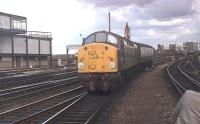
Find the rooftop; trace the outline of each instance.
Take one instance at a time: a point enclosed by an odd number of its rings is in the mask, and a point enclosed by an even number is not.
[[[27,18],[22,16],[11,14],[0,12],[0,15],[11,17],[15,18],[19,18],[25,20],[27,20]]]
[[[10,33],[19,34],[23,34],[27,32],[27,18],[25,17],[11,14],[7,14],[7,13],[0,12],[0,32],[3,33]]]

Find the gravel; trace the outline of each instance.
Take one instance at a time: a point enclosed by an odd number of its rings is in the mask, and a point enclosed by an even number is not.
[[[175,119],[172,114],[177,102],[179,98],[176,91],[175,90],[171,84],[169,80],[167,80],[166,75],[164,72],[164,70],[167,65],[165,64],[166,65],[161,65],[153,68],[149,70],[136,75],[134,75],[134,78],[126,84],[125,88],[120,89],[120,90],[117,94],[116,92],[116,96],[112,101],[113,106],[113,110],[109,117],[109,119],[108,123],[111,124],[174,124]]]

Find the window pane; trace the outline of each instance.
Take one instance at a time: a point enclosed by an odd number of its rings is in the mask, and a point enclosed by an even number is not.
[[[111,35],[108,35],[108,42],[115,44],[117,44],[117,39]]]
[[[92,35],[85,40],[85,44],[88,44],[94,42],[94,35]]]
[[[97,33],[96,36],[96,42],[106,42],[106,33]]]
[[[124,45],[128,45],[127,41],[125,39],[124,41]]]
[[[134,44],[134,48],[137,48],[138,47],[137,44]]]

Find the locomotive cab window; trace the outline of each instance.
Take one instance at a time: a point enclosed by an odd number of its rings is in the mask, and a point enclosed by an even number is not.
[[[96,36],[96,42],[106,42],[107,41],[107,37],[106,33],[97,33]]]
[[[113,44],[117,44],[117,40],[114,36],[110,35],[108,35],[108,42],[112,43]]]
[[[90,36],[86,39],[84,44],[88,44],[94,42],[95,42],[95,37],[96,36],[92,35]]]

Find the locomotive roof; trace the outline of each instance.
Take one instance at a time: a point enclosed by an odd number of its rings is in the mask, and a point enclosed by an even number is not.
[[[110,32],[103,30],[104,31],[100,31],[94,32],[87,36],[86,39],[92,35],[99,33],[103,33],[110,34],[118,39],[122,39],[131,44],[134,43],[135,43],[141,47],[147,47],[154,48],[151,46],[146,44],[135,42],[125,38],[126,37],[123,37],[115,33],[111,32]]]

